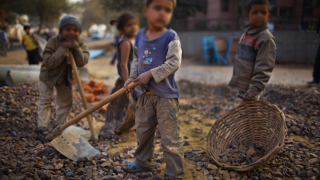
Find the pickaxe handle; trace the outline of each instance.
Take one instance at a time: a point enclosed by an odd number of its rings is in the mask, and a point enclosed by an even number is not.
[[[107,104],[124,94],[125,94],[126,90],[126,89],[123,88],[112,94],[108,97],[104,99],[90,108],[81,113],[73,119],[60,126],[56,127],[52,132],[52,134],[50,138],[56,137],[62,133],[66,128],[75,123],[76,123],[83,118],[97,110]],[[140,84],[139,83],[138,81],[136,82],[134,82],[129,85],[128,84],[128,89],[133,89]]]
[[[75,61],[72,53],[70,51],[69,55],[70,54],[71,63],[74,74],[78,87],[80,93],[84,108],[86,110],[88,109],[88,105],[84,92],[80,78]],[[98,140],[98,138],[94,131],[93,123],[92,122],[92,118],[90,114],[89,115],[88,113],[87,118],[89,125],[91,133],[91,139],[93,142],[97,142]]]

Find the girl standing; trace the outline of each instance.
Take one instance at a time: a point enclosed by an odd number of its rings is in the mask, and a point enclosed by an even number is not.
[[[117,48],[117,57],[118,61],[117,65],[118,73],[120,77],[116,80],[115,86],[111,93],[115,92],[122,88],[123,88],[124,84],[129,78],[131,64],[133,60],[133,54],[135,41],[135,37],[139,30],[139,21],[137,17],[130,13],[123,13],[117,20],[113,20],[109,23],[112,25],[117,24],[116,26],[121,36],[118,43]],[[108,135],[104,133],[106,129],[111,129],[118,133],[124,132],[134,126],[135,122],[134,120],[135,114],[135,105],[141,91],[138,86],[132,94],[128,95],[124,95],[110,103],[107,109],[106,116],[106,125],[100,136]]]

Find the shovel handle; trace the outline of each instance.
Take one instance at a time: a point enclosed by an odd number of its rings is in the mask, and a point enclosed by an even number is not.
[[[71,125],[78,122],[80,120],[90,114],[117,98],[122,95],[125,94],[126,90],[126,89],[123,88],[112,94],[108,97],[104,99],[90,108],[81,113],[73,119],[62,125],[59,129],[61,132]],[[133,89],[140,84],[139,83],[138,81],[130,84],[127,89]]]
[[[74,58],[72,53],[70,53],[70,56],[72,68],[74,72],[74,74],[78,87],[78,89],[80,93],[84,108],[86,110],[88,109],[88,105],[84,92],[82,85],[77,68]],[[90,114],[87,116],[87,120],[89,124],[91,134],[91,138],[93,141],[97,141],[98,140],[96,136],[95,138],[94,126],[93,128],[92,118]]]

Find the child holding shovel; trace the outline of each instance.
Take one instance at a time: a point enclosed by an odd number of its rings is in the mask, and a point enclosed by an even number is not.
[[[115,86],[111,93],[113,93],[123,88],[124,84],[129,78],[131,64],[133,60],[133,54],[135,37],[139,30],[139,21],[137,17],[130,13],[124,13],[116,20],[112,20],[109,24],[113,25],[117,22],[117,28],[121,35],[122,35],[119,39],[117,46],[117,57],[118,61],[117,65],[118,73],[120,77],[116,80]],[[135,120],[134,118],[136,106],[136,102],[141,93],[141,88],[137,87],[132,95],[123,95],[110,103],[108,106],[106,114],[106,126],[102,130],[101,137],[104,138],[108,129],[112,129],[118,133],[124,132],[134,126]]]
[[[238,90],[238,97],[244,101],[253,100],[259,100],[261,94],[269,80],[273,70],[275,64],[276,54],[276,47],[275,38],[268,29],[267,23],[271,15],[269,11],[270,5],[268,0],[251,0],[248,4],[247,12],[246,17],[249,21],[249,25],[244,26],[245,33],[241,36],[237,52],[236,54],[233,72],[233,76],[230,82],[229,86]]]
[[[72,84],[73,76],[72,78],[71,52],[73,56],[77,67],[83,67],[88,63],[89,53],[83,42],[79,37],[81,30],[81,25],[78,19],[71,15],[66,15],[61,19],[59,27],[59,35],[50,38],[43,53],[43,62],[41,66],[40,79],[38,87],[39,88],[38,117],[38,123],[37,138],[42,141],[45,141],[45,136],[43,133],[48,126],[51,114],[51,106],[53,94],[53,87],[55,87],[57,93],[56,100],[56,123],[60,125],[67,121],[69,111],[72,106]]]
[[[176,5],[176,0],[146,0],[146,5],[144,9],[144,13],[147,18],[148,28],[142,30],[137,34],[135,43],[134,58],[131,67],[130,75],[124,86],[125,89],[131,83],[135,81],[139,81],[143,93],[138,99],[135,118],[137,140],[138,146],[135,152],[135,161],[126,161],[122,164],[125,171],[132,172],[136,172],[150,170],[153,166],[152,160],[154,147],[153,143],[155,131],[158,123],[161,134],[161,143],[166,164],[164,177],[175,179],[184,179],[183,158],[184,160],[183,149],[183,142],[180,133],[180,128],[178,120],[179,110],[179,91],[174,77],[181,64],[182,53],[180,41],[176,32],[170,29],[165,28],[169,23]],[[128,92],[133,91],[128,89]]]

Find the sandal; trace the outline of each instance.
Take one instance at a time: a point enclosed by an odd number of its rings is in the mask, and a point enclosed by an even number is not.
[[[123,169],[128,172],[131,173],[137,172],[141,172],[146,171],[146,169],[139,167],[135,162],[131,161],[124,161],[123,164]]]

